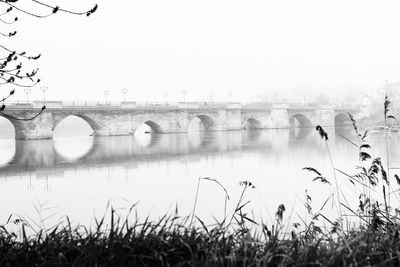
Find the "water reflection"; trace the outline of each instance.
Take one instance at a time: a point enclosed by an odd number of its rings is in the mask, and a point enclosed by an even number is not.
[[[297,139],[299,140],[308,138],[311,136],[311,132],[316,128],[312,127],[303,127],[299,128],[295,127],[291,127],[289,130],[290,138],[293,139]]]
[[[157,215],[164,213],[171,204],[178,203],[184,214],[190,213],[198,176],[207,176],[216,178],[227,187],[232,196],[240,195],[239,181],[250,180],[256,185],[256,190],[247,196],[259,208],[264,207],[265,203],[272,212],[281,202],[290,205],[296,198],[299,209],[303,208],[301,199],[306,188],[313,196],[313,201],[318,202],[318,194],[326,196],[328,189],[312,182],[312,177],[301,169],[306,166],[314,167],[330,177],[332,172],[325,144],[313,128],[302,128],[294,132],[287,130],[258,130],[178,134],[145,135],[144,140],[133,136],[102,137],[49,140],[0,142],[2,153],[0,169],[0,200],[4,203],[15,203],[14,207],[0,206],[0,214],[9,214],[19,207],[25,211],[32,198],[39,197],[63,208],[63,212],[81,222],[93,218],[93,209],[103,210],[109,199],[126,198],[131,204],[139,200],[143,208],[144,217],[151,210]],[[340,135],[354,141],[358,140],[353,131],[345,129],[335,132],[334,128],[327,128],[331,152],[337,167],[352,174],[358,162],[358,150]],[[224,198],[219,189],[210,183],[203,185],[199,196],[198,210],[200,217],[222,214]],[[389,141],[391,162],[394,167],[400,167],[398,146],[400,139],[396,136],[390,136]],[[384,136],[370,136],[373,157],[385,155]]]
[[[57,159],[58,158],[55,152],[52,140],[37,140],[21,141],[17,140],[15,143],[15,147],[16,153],[12,160],[5,168],[8,169],[20,169],[33,171],[39,168],[48,167],[52,167]]]
[[[78,162],[83,157],[90,152],[93,147],[93,137],[81,137],[79,138],[70,138],[58,139],[54,139],[54,148],[57,154],[63,158],[67,161],[74,162]]]
[[[146,134],[138,136],[132,136],[69,138],[50,140],[37,140],[0,143],[3,148],[4,162],[0,168],[0,173],[15,172],[28,172],[45,169],[67,169],[82,166],[117,165],[123,164],[127,167],[130,163],[134,166],[137,162],[162,160],[173,157],[196,156],[243,151],[256,151],[273,155],[276,159],[280,159],[290,150],[294,151],[299,148],[304,150],[304,145],[309,150],[319,151],[321,143],[313,128],[301,128],[295,132],[291,130],[275,130],[271,131],[259,130],[219,132],[204,132],[184,134]]]
[[[7,139],[9,140],[0,140],[0,152],[1,150],[0,157],[0,167],[4,166],[10,162],[13,158],[15,154],[16,149],[15,144],[15,140]]]

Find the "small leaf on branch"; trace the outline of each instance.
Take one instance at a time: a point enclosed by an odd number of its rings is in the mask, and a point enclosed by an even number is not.
[[[98,6],[96,3],[95,6],[85,14],[88,16],[89,16],[95,12],[97,10]]]

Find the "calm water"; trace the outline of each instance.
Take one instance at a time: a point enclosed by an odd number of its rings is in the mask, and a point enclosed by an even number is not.
[[[268,221],[272,218],[278,205],[284,202],[289,213],[294,206],[293,217],[305,215],[304,201],[305,189],[312,196],[314,209],[317,209],[329,193],[329,187],[313,182],[313,175],[300,169],[306,166],[311,166],[318,169],[328,177],[332,177],[332,170],[325,145],[313,129],[301,129],[296,131],[282,130],[272,130],[153,135],[93,138],[89,137],[34,141],[0,140],[0,207],[1,221],[5,221],[10,213],[26,214],[33,218],[39,218],[33,203],[45,203],[41,212],[42,218],[51,215],[52,219],[68,215],[76,223],[90,224],[95,216],[102,215],[109,201],[116,207],[126,207],[138,201],[138,214],[142,217],[149,215],[156,218],[168,211],[172,212],[178,205],[180,214],[189,214],[193,206],[198,177],[209,177],[217,179],[228,189],[231,199],[228,205],[228,211],[233,210],[242,188],[237,184],[243,180],[249,180],[257,187],[247,192],[246,199],[251,200],[248,210]],[[200,187],[197,214],[205,220],[211,222],[213,217],[222,218],[224,210],[224,193],[216,184],[202,180]],[[337,167],[352,174],[358,161],[356,148],[329,129],[331,152]],[[399,153],[395,148],[399,146],[400,137],[390,137],[390,155],[393,166],[400,166]],[[370,136],[374,155],[385,155],[382,137]],[[340,133],[354,140],[356,135],[350,130],[343,129]],[[347,188],[349,183],[341,177],[341,187]],[[350,189],[350,198],[357,200],[358,195]]]

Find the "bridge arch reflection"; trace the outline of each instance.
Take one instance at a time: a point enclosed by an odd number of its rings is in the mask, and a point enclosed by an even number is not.
[[[54,142],[54,149],[56,153],[67,161],[72,162],[76,162],[80,160],[88,154],[90,153],[94,146],[94,138],[88,137],[83,137],[79,138],[72,138],[54,139],[53,144]]]
[[[248,118],[244,121],[243,126],[243,128],[246,129],[261,129],[262,127],[261,122],[258,120],[254,118]]]
[[[133,168],[141,163],[167,161],[174,158],[178,160],[183,159],[197,160],[203,157],[213,157],[225,154],[238,155],[237,152],[256,151],[260,153],[273,155],[274,160],[283,160],[289,150],[299,149],[306,144],[308,151],[312,150],[316,153],[321,153],[320,139],[312,128],[298,128],[299,132],[294,135],[288,129],[276,130],[264,130],[230,131],[224,132],[220,131],[172,134],[151,135],[150,143],[144,147],[136,136],[123,136],[84,138],[73,140],[42,140],[16,141],[14,151],[9,145],[10,155],[5,161],[0,162],[0,176],[10,173],[17,173],[21,174],[36,171],[54,172],[58,174],[63,171],[73,169],[79,169],[96,168],[104,166],[123,166],[127,168]],[[76,150],[80,152],[70,153],[66,150]],[[329,132],[331,139],[335,136]],[[326,130],[334,131],[333,127]]]

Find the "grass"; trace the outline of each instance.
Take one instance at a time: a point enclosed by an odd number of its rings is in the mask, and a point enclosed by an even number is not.
[[[140,220],[135,212],[134,204],[125,217],[120,217],[113,208],[109,208],[108,215],[96,221],[95,227],[73,226],[68,220],[46,229],[44,222],[50,216],[41,216],[46,206],[39,203],[36,208],[40,219],[36,222],[28,217],[10,217],[0,228],[0,266],[198,266],[389,266],[400,266],[400,209],[391,206],[392,203],[398,203],[400,179],[397,175],[391,176],[389,157],[385,161],[378,157],[373,158],[370,153],[371,146],[367,143],[368,131],[360,132],[355,119],[349,114],[358,141],[343,137],[358,149],[358,163],[354,174],[345,173],[335,165],[333,156],[330,152],[328,135],[321,126],[315,127],[326,146],[332,169],[331,175],[325,175],[311,167],[303,168],[315,176],[312,181],[331,188],[331,192],[318,210],[313,211],[311,198],[306,191],[305,206],[309,219],[300,219],[300,223],[288,224],[286,207],[282,204],[277,207],[274,222],[267,223],[257,220],[246,210],[250,202],[245,199],[255,186],[250,181],[243,181],[238,185],[243,187],[232,214],[228,214],[227,203],[231,199],[226,188],[216,179],[205,177],[198,179],[193,209],[189,216],[179,216],[177,207],[175,213],[166,215],[156,221]],[[212,225],[206,225],[196,214],[197,201],[203,182],[213,182],[225,196],[224,211],[224,219]],[[344,195],[342,185],[345,179],[358,195]],[[389,101],[386,97],[384,107],[385,123],[394,117],[388,114]],[[338,213],[332,219],[325,215],[326,210],[330,205]],[[19,233],[8,230],[10,225],[19,227]],[[348,200],[353,204],[357,202],[357,209],[352,208]],[[27,235],[28,230],[35,233]]]
[[[123,221],[116,217],[115,211],[111,209],[111,219],[107,226],[102,219],[95,229],[89,230],[82,226],[74,227],[67,225],[48,231],[41,230],[36,234],[28,237],[23,234],[22,240],[2,229],[0,236],[0,266],[51,266],[55,265],[74,266],[214,266],[282,266],[306,265],[329,266],[352,265],[358,266],[389,265],[395,266],[400,264],[400,252],[399,227],[395,225],[382,225],[378,228],[361,226],[347,231],[342,235],[338,235],[337,230],[323,231],[314,223],[310,223],[306,229],[298,232],[292,231],[290,237],[283,239],[279,222],[285,209],[281,206],[277,211],[277,223],[270,228],[263,224],[257,231],[252,231],[253,224],[241,223],[229,229],[218,225],[213,227],[199,226],[188,227],[188,218],[180,218],[173,215],[166,216],[155,222]]]

